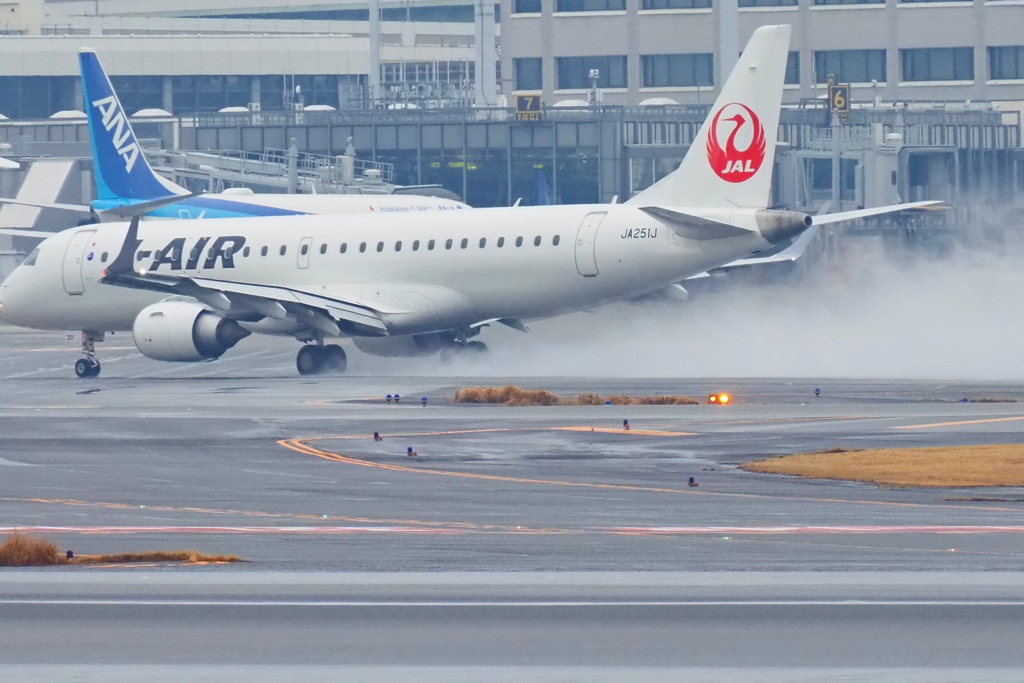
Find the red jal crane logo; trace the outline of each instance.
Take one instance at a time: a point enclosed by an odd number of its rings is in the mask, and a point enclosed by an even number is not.
[[[715,114],[708,133],[707,146],[707,156],[712,169],[719,177],[728,182],[737,183],[745,181],[755,175],[763,163],[766,151],[765,131],[756,114],[748,106],[738,103],[731,103],[724,106]],[[730,123],[734,124],[723,147],[718,136],[720,123],[724,125]],[[737,148],[737,138],[750,141],[743,150]],[[733,115],[722,118],[727,113]]]

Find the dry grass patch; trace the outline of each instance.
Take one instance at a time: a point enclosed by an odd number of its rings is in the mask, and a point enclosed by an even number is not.
[[[1024,486],[1024,444],[845,451],[838,449],[825,452],[792,455],[751,462],[741,467],[747,471],[790,475],[809,478],[859,481],[909,487],[955,487]]]
[[[616,395],[605,398],[595,393],[580,394],[574,397],[563,398],[547,390],[525,390],[510,384],[500,387],[465,387],[456,391],[454,399],[455,403],[468,403],[497,404],[509,406],[580,406],[603,405],[608,401],[615,405],[696,405],[700,402],[692,398],[680,396],[632,396]]]
[[[56,544],[46,540],[19,533],[9,535],[0,548],[0,567],[30,567],[76,565],[99,565],[160,562],[164,563],[195,564],[232,563],[245,561],[235,556],[209,555],[196,551],[160,551],[98,555],[78,555],[68,560],[66,554],[61,552]]]
[[[63,563],[66,559],[54,543],[22,534],[10,534],[0,547],[0,567],[25,567],[52,566]]]

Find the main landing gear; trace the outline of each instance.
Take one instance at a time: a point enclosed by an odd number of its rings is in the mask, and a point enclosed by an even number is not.
[[[327,345],[313,344],[307,344],[299,350],[296,360],[296,366],[300,375],[315,375],[329,372],[339,374],[344,373],[347,367],[347,356],[342,346],[331,344]]]
[[[104,333],[98,333],[82,332],[82,352],[86,355],[75,363],[75,372],[78,378],[89,378],[96,377],[100,374],[101,366],[95,355],[95,342],[104,340]]]

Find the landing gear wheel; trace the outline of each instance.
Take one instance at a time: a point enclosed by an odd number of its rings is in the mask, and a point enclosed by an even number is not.
[[[101,367],[99,363],[89,358],[80,358],[75,365],[75,373],[80,378],[89,378],[98,376],[100,373]]]
[[[322,347],[311,344],[302,347],[297,355],[296,362],[297,369],[300,375],[314,375],[319,373],[324,367],[325,356]]]
[[[347,368],[347,355],[342,347],[334,344],[323,346],[324,369],[329,372],[343,374]]]

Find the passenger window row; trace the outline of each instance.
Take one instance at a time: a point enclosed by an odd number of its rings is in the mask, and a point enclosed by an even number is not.
[[[426,242],[426,250],[431,251],[435,250],[436,242],[433,238]],[[301,256],[307,256],[309,252],[309,244],[301,244],[300,251]],[[411,251],[419,251],[421,246],[421,240],[414,240],[411,245]],[[467,249],[469,245],[469,238],[462,238],[459,243],[460,249]],[[403,248],[403,240],[397,240],[393,246],[396,252],[401,252]],[[453,239],[447,239],[444,243],[445,250],[451,250],[455,243]],[[487,247],[487,238],[483,237],[478,240],[478,246],[481,250]],[[190,255],[191,259],[195,261],[199,256],[199,247],[194,247]],[[495,244],[497,248],[503,248],[505,244],[505,237],[498,237]],[[241,253],[242,257],[249,258],[251,251],[250,246],[245,246]],[[263,245],[260,249],[260,255],[264,257],[268,256],[270,247]],[[537,235],[533,241],[534,246],[540,247],[543,242],[542,236]],[[376,245],[376,252],[383,252],[385,248],[385,242],[379,241]],[[515,247],[522,247],[524,243],[524,237],[520,236],[515,239]],[[345,254],[348,250],[348,243],[341,243],[338,253]],[[554,235],[551,240],[552,245],[557,247],[560,243],[560,235]],[[319,254],[326,254],[328,250],[328,244],[322,243],[319,248]],[[366,242],[361,242],[358,249],[360,253],[365,253],[368,246]],[[285,256],[287,252],[287,245],[281,245],[278,251],[281,256]],[[139,252],[137,258],[140,262],[143,258],[143,252]],[[175,248],[174,255],[175,259],[179,258],[179,251]],[[231,256],[229,247],[225,252],[225,256]],[[157,259],[162,252],[157,251]],[[102,261],[106,261],[105,253]]]
[[[468,238],[462,238],[458,244],[460,249],[468,249],[470,241]],[[436,239],[426,240],[426,250],[433,251],[436,246]],[[415,240],[410,245],[411,251],[419,251],[422,244],[421,240]],[[452,238],[444,241],[444,248],[449,251],[455,246],[455,242]],[[403,251],[404,243],[401,239],[394,243],[394,251],[399,252]],[[377,252],[384,252],[386,242],[380,241],[374,246]],[[480,249],[487,248],[487,238],[480,238],[477,244]],[[346,254],[349,247],[348,243],[342,243],[339,248],[339,254]],[[505,247],[505,237],[499,237],[496,241],[496,247],[501,248]],[[309,252],[309,245],[303,244],[300,249],[301,256],[306,256]],[[534,246],[540,247],[543,242],[542,236],[537,235],[533,241]],[[366,253],[369,243],[363,242],[358,247],[359,253]],[[552,246],[558,246],[560,242],[560,235],[554,235],[551,240]],[[319,254],[326,254],[328,250],[328,244],[322,243],[319,248]],[[520,236],[515,239],[515,247],[521,247],[524,243],[524,238]],[[251,248],[245,247],[242,252],[242,257],[249,257]],[[268,246],[263,246],[260,253],[263,257],[268,255]],[[282,256],[286,254],[287,246],[281,245],[279,252]]]

